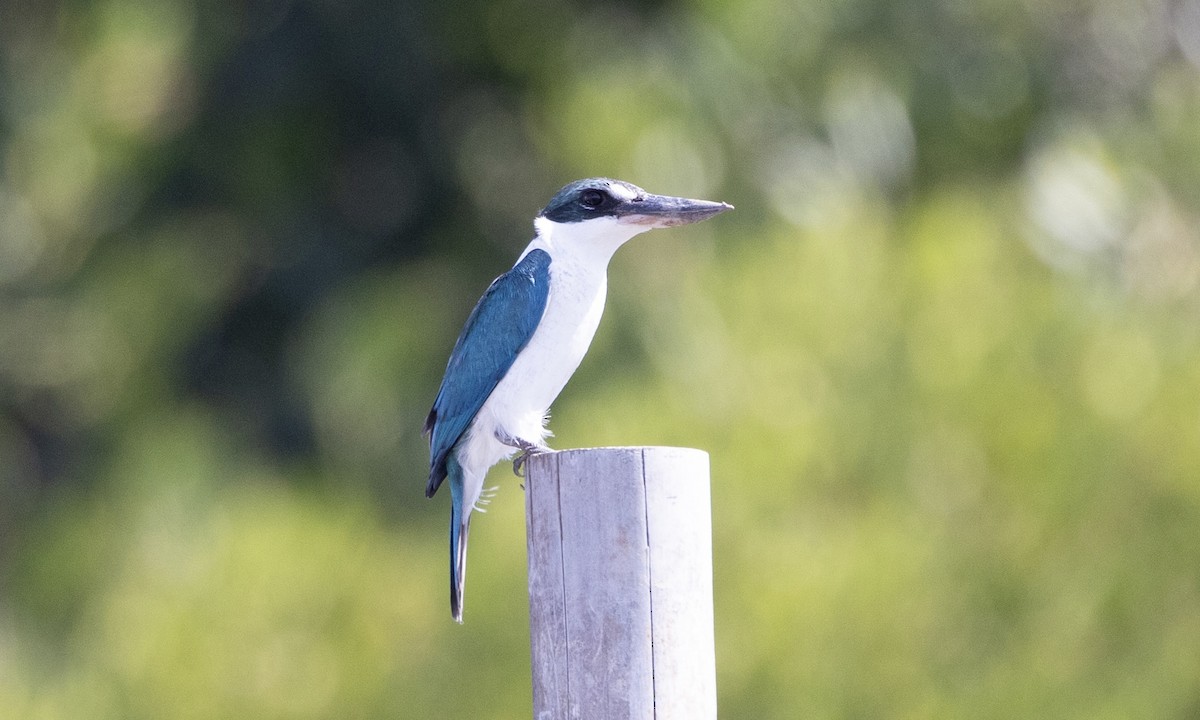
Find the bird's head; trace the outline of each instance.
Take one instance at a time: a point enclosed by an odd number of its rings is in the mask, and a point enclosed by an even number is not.
[[[650,194],[641,188],[626,182],[605,178],[590,178],[571,183],[559,190],[539,214],[535,222],[541,234],[615,243],[612,249],[638,234],[652,229],[700,222],[733,207],[726,203]]]

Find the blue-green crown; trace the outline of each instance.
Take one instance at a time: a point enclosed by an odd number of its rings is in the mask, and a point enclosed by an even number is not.
[[[600,217],[616,215],[620,206],[631,199],[645,196],[645,191],[634,185],[618,180],[606,178],[589,178],[570,183],[556,193],[539,215],[557,223],[573,223]]]

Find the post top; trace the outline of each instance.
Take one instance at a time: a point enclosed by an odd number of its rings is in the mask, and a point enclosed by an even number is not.
[[[574,448],[553,450],[536,455],[530,458],[531,462],[543,458],[547,458],[555,456],[569,456],[574,457],[590,455],[622,455],[641,454],[642,456],[651,455],[662,457],[669,456],[690,456],[699,455],[707,459],[709,455],[706,451],[694,448],[670,446],[606,446],[604,447]]]

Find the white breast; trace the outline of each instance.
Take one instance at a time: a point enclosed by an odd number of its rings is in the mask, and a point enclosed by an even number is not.
[[[606,296],[606,268],[595,269],[553,259],[550,268],[550,286],[545,313],[528,344],[482,408],[476,422],[487,420],[510,435],[540,443],[548,433],[544,427],[547,411],[578,367],[591,343],[602,315]]]

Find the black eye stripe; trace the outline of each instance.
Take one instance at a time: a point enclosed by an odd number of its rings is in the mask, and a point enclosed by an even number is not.
[[[624,202],[645,199],[645,192],[636,186],[606,178],[595,177],[577,181],[566,185],[555,194],[538,215],[554,222],[563,223],[581,222],[600,217],[615,215]]]

